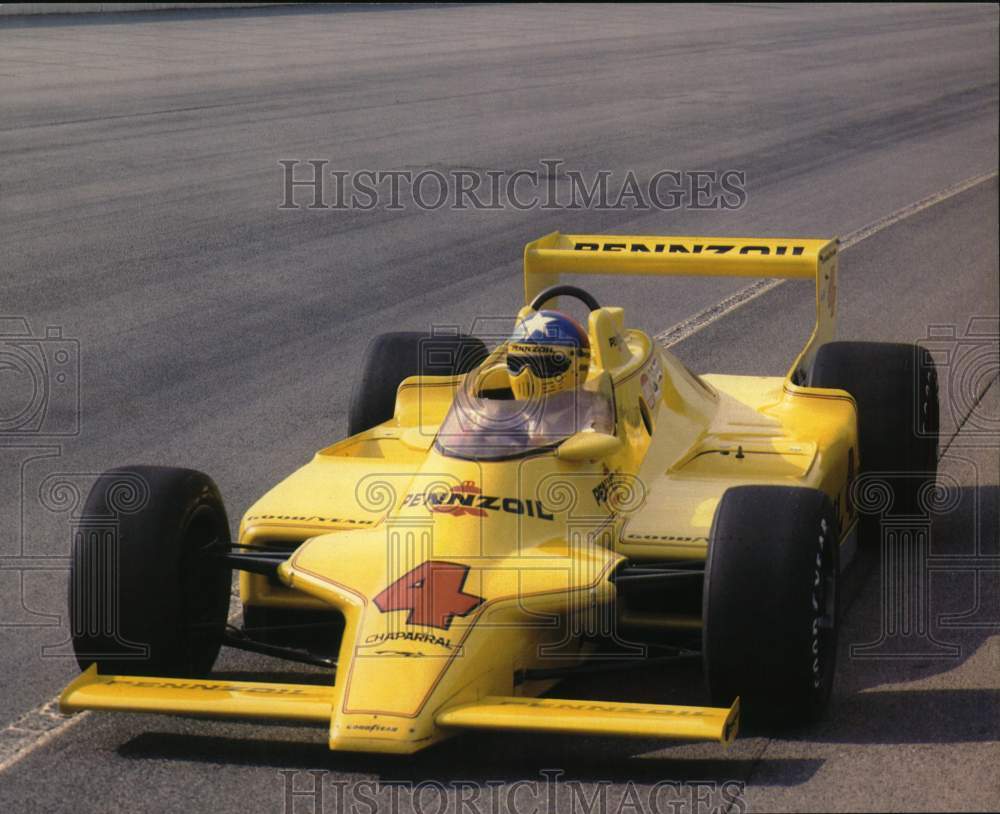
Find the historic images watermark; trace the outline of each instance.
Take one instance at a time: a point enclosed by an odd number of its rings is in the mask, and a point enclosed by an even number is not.
[[[969,318],[965,325],[951,324],[933,324],[928,326],[926,336],[919,343],[920,347],[933,358],[941,391],[941,436],[954,434],[960,429],[965,440],[979,446],[1000,446],[1000,416],[996,409],[996,403],[983,399],[987,392],[1000,378],[1000,315],[977,315]]]
[[[79,431],[79,372],[80,356],[78,340],[64,336],[62,326],[46,326],[44,332],[33,331],[26,318],[18,316],[0,316],[0,439],[30,436],[56,437],[75,436]]]
[[[60,325],[32,323],[26,316],[0,314],[0,505],[4,505],[6,522],[0,526],[0,587],[7,601],[0,627],[57,627],[62,621],[64,608],[38,608],[27,600],[40,583],[67,568],[65,527],[51,513],[52,505],[60,503],[63,493],[50,473],[63,454],[63,446],[80,434],[80,342]]]
[[[538,168],[500,169],[429,168],[417,169],[372,169],[344,170],[331,167],[328,159],[280,158],[280,210],[401,211],[414,208],[427,211],[446,209],[457,211],[550,210],[642,211],[705,210],[735,210],[747,205],[746,172],[736,169],[660,170],[646,175],[629,169],[623,173],[605,169],[586,172],[566,167],[563,158],[541,158]]]
[[[745,784],[738,780],[663,780],[653,783],[616,783],[606,780],[583,781],[564,778],[562,769],[541,769],[538,777],[507,781],[492,780],[406,781],[373,780],[351,781],[336,779],[326,770],[279,769],[283,795],[282,814],[496,814],[625,814],[712,814],[723,811],[742,814],[750,810],[745,798]]]

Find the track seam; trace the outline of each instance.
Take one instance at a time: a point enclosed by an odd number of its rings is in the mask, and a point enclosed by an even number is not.
[[[0,730],[0,774],[36,750],[90,716],[90,711],[81,712],[67,718],[58,712],[58,695],[26,713]],[[751,285],[652,337],[666,347],[674,346],[786,281],[782,279],[763,279]],[[998,176],[998,170],[974,176],[902,208],[886,216],[849,233],[840,241],[840,251],[845,250],[907,218]],[[747,775],[746,781],[750,780],[756,767],[771,743],[771,739],[767,739]],[[229,621],[234,621],[241,612],[238,605],[230,614]],[[950,447],[956,432],[943,452]],[[990,390],[988,385],[980,399]]]
[[[964,427],[978,407],[992,388],[1000,382],[1000,377],[996,377],[988,381],[981,393],[979,393],[974,402],[958,424],[957,428],[950,438],[947,445],[939,451],[938,460],[942,460],[946,455]]]

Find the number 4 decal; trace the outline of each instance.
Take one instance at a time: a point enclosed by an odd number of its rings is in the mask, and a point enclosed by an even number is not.
[[[427,561],[407,573],[386,588],[374,598],[374,603],[383,613],[405,610],[409,612],[405,623],[412,625],[438,628],[448,630],[455,616],[466,616],[483,603],[485,598],[462,591],[470,568],[466,565],[442,561]]]

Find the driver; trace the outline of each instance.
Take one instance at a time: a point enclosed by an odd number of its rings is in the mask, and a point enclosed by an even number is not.
[[[575,319],[556,311],[540,310],[519,322],[507,346],[506,364],[511,388],[515,399],[523,401],[537,401],[537,409],[530,409],[526,429],[534,438],[553,433],[562,437],[585,429],[599,429],[605,432],[612,422],[607,402],[591,390],[584,389],[590,363],[590,342],[586,331]]]
[[[542,309],[518,323],[507,347],[507,366],[512,390],[516,399],[525,400],[579,388],[586,379],[590,360],[590,343],[586,332],[576,320],[559,312]]]

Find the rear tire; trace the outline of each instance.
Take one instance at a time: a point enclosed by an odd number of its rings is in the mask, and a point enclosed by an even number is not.
[[[360,377],[353,393],[349,412],[348,435],[354,435],[389,420],[394,412],[397,388],[404,379],[413,375],[455,375],[468,372],[480,364],[488,354],[486,347],[480,339],[466,335],[448,336],[437,336],[419,332],[395,332],[378,335],[368,346],[362,364]]]
[[[779,723],[819,719],[828,705],[834,677],[839,622],[838,599],[839,537],[835,512],[827,495],[815,489],[774,486],[744,486],[727,489],[718,505],[710,536],[703,597],[703,658],[706,684],[713,703],[727,706],[740,696],[745,719],[752,722]]]
[[[930,355],[916,345],[855,342],[831,342],[820,347],[812,368],[809,386],[845,390],[852,395],[858,407],[860,473],[867,478],[858,486],[862,496],[867,490],[873,499],[855,501],[858,508],[872,516],[891,511],[896,514],[923,514],[921,495],[936,480],[939,415],[937,373]],[[883,499],[876,499],[878,484],[884,488]]]
[[[220,566],[213,556],[213,550],[230,544],[229,522],[217,487],[208,476],[194,470],[149,466],[132,466],[108,471],[100,477],[87,498],[72,551],[69,602],[72,645],[82,670],[96,662],[101,674],[159,675],[192,677],[207,674],[215,663],[228,617],[232,569]]]

